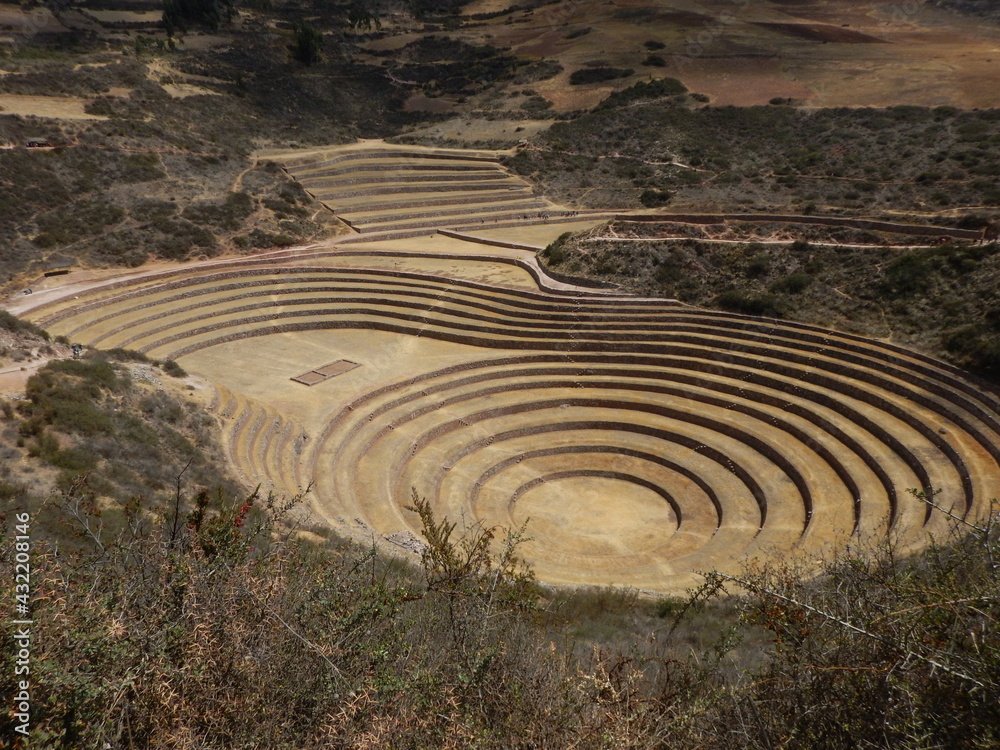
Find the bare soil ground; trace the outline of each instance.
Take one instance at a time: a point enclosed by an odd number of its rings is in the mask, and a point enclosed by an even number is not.
[[[106,120],[107,117],[87,112],[87,108],[91,101],[85,98],[7,94],[0,94],[0,114],[41,117],[70,120]]]

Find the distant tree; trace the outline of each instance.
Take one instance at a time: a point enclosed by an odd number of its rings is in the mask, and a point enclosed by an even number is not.
[[[663,206],[669,203],[672,199],[674,195],[671,191],[662,189],[648,188],[642,191],[640,198],[640,202],[647,208],[654,208]]]
[[[308,22],[300,21],[295,24],[295,37],[296,41],[293,52],[296,59],[306,65],[311,65],[320,60],[324,41],[322,33]]]
[[[230,20],[234,12],[231,0],[164,0],[163,23],[169,36],[177,29],[185,30],[191,25],[205,26],[212,30],[217,30],[221,24]]]
[[[362,28],[369,31],[373,27],[378,30],[382,28],[382,24],[380,18],[373,12],[368,4],[364,2],[353,2],[349,9],[347,19],[351,28],[356,30]]]
[[[988,241],[995,241],[1000,238],[1000,221],[992,221],[985,225],[982,230],[982,234],[979,242],[982,244]]]

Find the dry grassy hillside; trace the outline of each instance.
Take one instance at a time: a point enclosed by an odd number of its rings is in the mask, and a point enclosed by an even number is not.
[[[118,6],[88,3],[36,17],[14,6],[4,6],[0,66],[0,187],[0,276],[26,281],[62,249],[83,265],[139,265],[150,257],[180,259],[314,241],[344,229],[281,174],[252,156],[255,148],[337,144],[356,137],[395,136],[411,141],[508,147],[542,132],[554,119],[575,118],[615,93],[640,82],[676,79],[701,96],[683,107],[627,108],[635,126],[685,133],[678,143],[653,144],[609,132],[607,114],[580,119],[576,130],[555,128],[515,164],[540,178],[545,188],[585,205],[635,205],[647,187],[652,197],[678,191],[703,204],[872,206],[933,210],[995,204],[995,139],[989,114],[956,113],[939,107],[990,107],[997,28],[926,3],[904,8],[846,3],[706,3],[696,12],[682,5],[615,7],[592,2],[504,4],[482,0],[461,6],[417,5],[407,12],[386,6],[259,4],[174,24],[171,38],[157,25],[154,5]],[[811,108],[797,111],[727,111],[719,105],[766,105],[769,100]],[[933,114],[901,109],[885,113],[813,107],[933,105]],[[40,135],[56,148],[28,154],[22,145]],[[299,45],[302,33],[316,46],[308,60]]]

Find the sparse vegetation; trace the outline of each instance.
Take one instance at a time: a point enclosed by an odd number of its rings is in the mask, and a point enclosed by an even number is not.
[[[886,109],[835,109],[801,110],[789,106],[733,107],[702,107],[705,97],[686,94],[666,80],[639,84],[611,95],[592,111],[568,121],[556,123],[538,139],[537,148],[522,152],[508,162],[512,168],[538,182],[548,194],[594,207],[640,206],[642,192],[652,186],[676,191],[675,204],[698,211],[708,206],[748,206],[760,212],[798,211],[799,207],[873,215],[883,211],[909,211],[917,214],[960,207],[1000,206],[1000,193],[988,178],[1000,159],[1000,110],[961,111],[947,108],[893,107]],[[645,169],[631,173],[605,168],[607,154],[645,164]],[[584,169],[579,157],[596,160]],[[939,187],[947,174],[947,190]]]
[[[993,623],[1000,615],[996,595],[999,516],[960,532],[916,560],[900,556],[890,541],[840,557],[815,579],[793,563],[731,576],[713,575],[687,598],[644,601],[628,590],[604,589],[556,595],[539,588],[517,558],[519,536],[476,527],[463,533],[414,495],[427,545],[419,571],[368,551],[328,542],[312,546],[289,537],[282,523],[297,500],[185,490],[179,473],[176,487],[155,503],[137,498],[124,504],[120,524],[110,524],[83,481],[69,484],[53,505],[54,515],[77,540],[71,552],[36,542],[32,566],[42,571],[32,616],[46,635],[34,645],[33,725],[38,746],[113,744],[124,747],[171,747],[180,736],[193,747],[318,746],[366,737],[380,747],[556,747],[677,748],[854,747],[859,736],[880,748],[900,747],[916,732],[932,743],[952,747],[989,746],[997,741],[1000,643]],[[0,570],[13,570],[12,547],[0,549]],[[14,670],[5,669],[0,680],[9,689]],[[9,736],[13,719],[5,715],[0,725]],[[134,670],[134,654],[142,653],[144,669]]]
[[[94,352],[80,359],[53,360],[27,381],[26,400],[17,405],[18,431],[30,454],[59,470],[55,485],[65,489],[87,475],[87,490],[122,503],[133,495],[153,497],[172,485],[172,477],[184,469],[188,480],[200,484],[220,484],[220,454],[214,444],[212,423],[207,417],[180,404],[164,392],[149,389],[148,383],[155,382],[153,363],[142,354],[117,349],[106,353]],[[131,363],[146,367],[139,381],[120,363]],[[181,378],[184,371],[175,363],[166,363],[163,372]],[[235,485],[226,481],[226,492],[234,492]]]

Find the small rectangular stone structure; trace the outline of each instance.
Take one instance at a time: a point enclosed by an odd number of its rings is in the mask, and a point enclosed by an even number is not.
[[[301,375],[291,378],[292,380],[306,385],[311,386],[324,381],[327,377],[315,371],[310,371]]]
[[[339,360],[334,362],[309,371],[298,376],[292,377],[291,380],[309,386],[313,386],[326,380],[354,369],[360,365],[355,362],[347,360]]]
[[[347,372],[359,366],[358,363],[347,360],[339,360],[335,362],[324,366],[314,371],[322,375],[326,378],[333,377]]]

